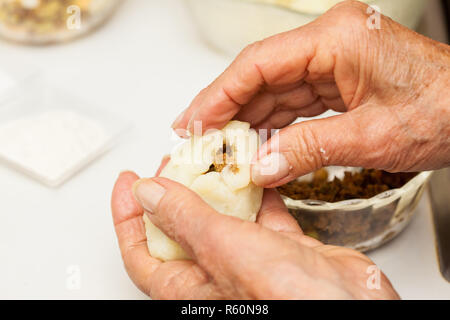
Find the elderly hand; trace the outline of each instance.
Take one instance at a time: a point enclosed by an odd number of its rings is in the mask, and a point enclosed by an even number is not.
[[[262,147],[252,168],[252,178],[256,184],[267,187],[278,186],[324,166],[339,165],[383,169],[391,172],[429,170],[450,165],[450,64],[450,47],[426,38],[382,16],[379,30],[367,28],[367,5],[353,1],[347,1],[338,5],[310,24],[251,45],[240,54],[226,71],[196,97],[190,106],[175,122],[173,127],[178,132],[185,130],[193,131],[195,121],[202,121],[203,130],[222,127],[232,118],[250,122],[254,128],[275,129],[284,128]],[[289,126],[297,117],[307,117],[319,115],[329,108],[344,113],[330,118],[305,122]]]
[[[374,265],[366,256],[353,250],[325,245],[314,239],[304,235],[295,220],[289,214],[277,192],[272,189],[265,190],[263,204],[256,223],[247,222],[217,213],[197,195],[178,183],[163,178],[141,179],[131,171],[120,174],[113,191],[112,210],[114,223],[124,263],[129,276],[140,289],[154,299],[395,299],[399,298],[389,281],[381,272],[373,275]],[[146,213],[153,223],[178,243],[193,257],[192,261],[175,261],[163,262],[149,255],[142,216]],[[373,288],[367,285],[371,276],[378,276],[379,288]],[[136,201],[131,189],[135,183],[135,189]]]

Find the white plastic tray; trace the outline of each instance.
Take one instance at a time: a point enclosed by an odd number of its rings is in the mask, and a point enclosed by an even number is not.
[[[22,85],[14,90],[14,94],[10,95],[7,101],[0,108],[0,147],[0,160],[11,167],[20,171],[48,186],[53,187],[59,186],[115,145],[122,133],[130,128],[130,124],[119,117],[103,109],[96,108],[77,97],[62,90],[47,85],[43,78]],[[36,155],[42,164],[46,160],[50,163],[55,162],[54,150],[47,150],[55,147],[43,145],[42,141],[37,141],[33,145],[33,139],[38,139],[39,135],[34,136],[31,128],[16,130],[1,130],[13,122],[34,119],[39,119],[42,115],[55,112],[79,116],[101,128],[102,138],[94,147],[90,147],[87,153],[62,169],[60,168],[49,174],[49,169],[41,170],[35,165],[30,165],[30,158],[36,159]],[[60,147],[57,152],[67,152],[72,150],[59,143]],[[9,141],[16,139],[19,143],[13,144],[9,142],[3,144],[4,140]],[[55,132],[61,132],[61,125],[53,124],[59,129]],[[47,133],[47,137],[52,141],[52,136]],[[89,140],[86,136],[80,139]],[[14,148],[14,152],[11,151],[11,144]],[[23,144],[23,148],[17,146]],[[16,154],[21,153],[19,158]]]

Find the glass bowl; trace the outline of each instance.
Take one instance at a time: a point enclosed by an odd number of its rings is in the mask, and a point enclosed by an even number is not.
[[[311,22],[341,0],[317,0],[311,1],[297,0],[185,0],[196,23],[204,39],[210,44],[221,51],[234,56],[242,50],[247,45],[275,34],[290,30]],[[426,1],[422,0],[365,0],[368,4],[378,6],[382,13],[405,25],[410,28],[416,28],[422,15]]]
[[[381,193],[369,199],[352,199],[333,203],[315,200],[295,200],[285,196],[282,197],[291,214],[296,218],[305,233],[321,241],[326,244],[343,246],[364,252],[378,247],[392,239],[402,231],[410,221],[421,197],[432,172],[428,171],[419,173],[402,187],[397,189],[391,189]]]
[[[55,43],[68,41],[86,34],[104,22],[113,12],[116,7],[120,4],[121,0],[0,0],[0,36],[9,40],[26,44],[39,45]]]

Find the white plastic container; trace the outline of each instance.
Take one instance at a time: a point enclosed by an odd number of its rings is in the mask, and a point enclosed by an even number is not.
[[[186,0],[193,17],[206,41],[215,47],[231,55],[237,55],[246,45],[284,31],[290,30],[310,22],[314,20],[341,0],[338,0],[245,0]],[[424,11],[426,0],[367,0],[363,2],[379,7],[382,13],[412,29],[416,28]]]
[[[112,147],[117,142],[120,135],[128,129],[130,125],[121,118],[110,113],[105,110],[94,107],[75,96],[61,90],[49,86],[40,79],[22,86],[17,91],[21,93],[8,100],[0,109],[0,161],[50,187],[57,187],[63,183]]]

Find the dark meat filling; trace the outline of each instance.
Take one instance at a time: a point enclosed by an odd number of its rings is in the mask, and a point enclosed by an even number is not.
[[[306,234],[328,244],[344,246],[356,246],[357,250],[365,251],[366,247],[361,244],[385,232],[389,227],[397,207],[397,201],[378,208],[369,207],[345,212],[340,210],[326,211],[312,211],[290,208],[289,212],[294,216]],[[316,172],[311,182],[304,182],[294,181],[278,188],[281,194],[297,200],[318,200],[330,202],[359,198],[370,198],[386,190],[400,188],[418,173],[390,173],[382,171],[365,169],[358,173],[345,172],[344,180],[335,179],[329,182],[327,170],[320,170]],[[384,240],[391,238],[392,232],[385,236]]]
[[[390,189],[400,188],[418,174],[416,173],[389,173],[384,171],[369,169],[364,169],[359,173],[346,172],[343,181],[336,178],[332,181],[327,181],[328,177],[328,173],[324,168],[314,173],[313,181],[307,182],[294,181],[280,187],[278,189],[281,194],[296,200],[319,200],[329,202],[334,202],[358,198],[367,199]]]
[[[217,150],[217,151],[214,157],[215,159],[213,163],[210,167],[208,171],[205,173],[214,172],[221,172],[227,165],[231,164],[231,169],[233,173],[237,173],[239,171],[234,154],[235,154],[229,145],[225,144],[224,143],[222,149]]]

